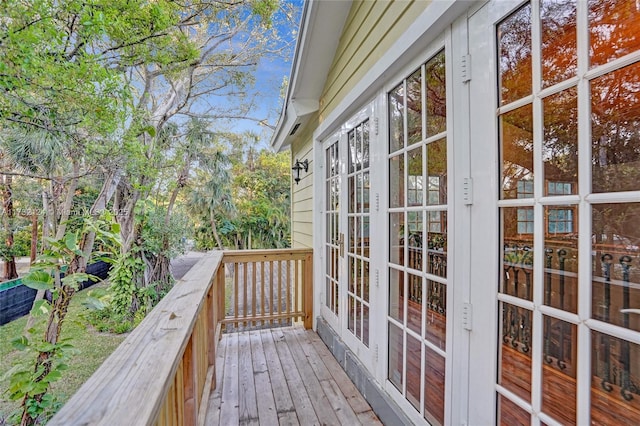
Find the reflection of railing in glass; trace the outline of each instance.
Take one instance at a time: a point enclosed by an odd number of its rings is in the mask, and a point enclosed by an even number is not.
[[[524,298],[531,301],[531,291],[533,266],[533,253],[529,245],[513,244],[508,244],[504,243],[504,260],[503,264],[504,272],[503,292],[512,296]],[[524,276],[524,284],[521,280],[523,274]],[[520,287],[522,283],[525,287]]]
[[[624,340],[620,341],[619,355],[613,356],[611,338],[602,334],[598,348],[602,351],[603,364],[601,380],[601,387],[609,393],[613,390],[612,383],[620,387],[620,392],[623,398],[628,401],[632,400],[634,393],[640,395],[640,388],[630,378],[630,343]],[[612,271],[614,256],[608,253],[601,255],[602,272],[604,279],[604,289],[601,319],[606,322],[610,322],[611,306],[612,302],[611,297]],[[619,258],[620,267],[622,272],[622,326],[629,329],[629,315],[628,311],[630,302],[630,273],[632,258],[628,255],[624,255]]]
[[[567,353],[571,354],[571,335],[569,330],[567,330],[568,324],[563,321],[555,320],[548,316],[545,316],[544,360],[547,364],[551,364],[555,363],[560,370],[565,370],[567,367],[565,356],[565,349],[568,345]],[[559,249],[555,252],[558,256],[559,280],[559,308],[565,310],[565,278],[567,250],[563,249]],[[554,250],[548,247],[545,251],[545,266],[547,270],[545,277],[545,303],[548,307],[552,305],[553,282],[551,270]]]
[[[505,304],[505,309],[503,313],[503,342],[506,344],[510,344],[513,348],[518,350],[525,354],[529,354],[531,341],[531,329],[530,312],[512,305]]]

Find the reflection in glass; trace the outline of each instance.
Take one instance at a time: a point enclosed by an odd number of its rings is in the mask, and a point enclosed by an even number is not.
[[[531,31],[531,5],[527,4],[512,14],[498,25],[499,86],[500,105],[504,105],[532,94]]]
[[[541,0],[540,9],[542,52],[542,86],[547,87],[565,80],[576,75],[577,63],[576,1]]]
[[[389,316],[397,320],[402,323],[404,318],[404,276],[404,272],[391,268],[389,268]]]
[[[420,403],[421,363],[421,345],[420,341],[414,338],[409,334],[407,333],[406,339],[407,347],[406,373],[407,387],[407,392],[406,396],[408,401],[417,409],[419,409]]]
[[[355,165],[358,160],[357,155],[358,157],[358,150],[356,138],[355,131],[349,131],[347,139],[348,139],[349,153],[349,173],[353,173],[355,169]]]
[[[441,349],[445,351],[446,341],[446,285],[433,281],[427,279],[427,303],[426,331],[425,335],[426,339]]]
[[[363,303],[362,306],[362,327],[363,341],[364,345],[368,347],[369,345],[369,310],[368,305],[367,305]]]
[[[519,192],[519,182],[533,180],[534,173],[533,164],[533,138],[532,105],[530,104],[504,114],[500,115],[500,151],[502,162],[502,188],[501,199],[523,198]]]
[[[392,153],[404,147],[404,85],[401,84],[389,93],[389,143],[389,152]]]
[[[502,302],[501,317],[502,324],[501,333],[499,376],[499,384],[506,388],[526,401],[530,401],[531,391],[531,364],[532,342],[532,311]]]
[[[545,188],[545,195],[566,195],[578,193],[578,156],[577,89],[573,87],[566,90],[547,97],[543,99],[544,131],[543,149],[544,177],[547,184]]]
[[[428,263],[427,268],[427,272],[431,274],[446,278],[447,274],[447,215],[446,211],[427,211],[429,221],[428,225],[427,242]]]
[[[401,265],[404,259],[404,244],[405,240],[404,231],[404,215],[403,211],[398,213],[390,213],[390,254],[389,258],[390,262],[399,265]]]
[[[638,146],[638,135],[640,135],[640,63],[637,63],[604,75],[591,81],[591,128],[592,140],[593,192],[608,192],[638,190],[640,178],[640,150]]]
[[[391,158],[389,161],[389,207],[400,207],[404,206],[404,156],[401,154]]]
[[[370,163],[369,154],[369,120],[363,122],[361,126],[362,126],[362,168],[368,168]]]
[[[423,193],[422,195],[423,187],[422,185],[423,173],[422,148],[418,148],[408,152],[408,172],[407,205],[410,206],[421,205],[423,200]],[[419,189],[418,188],[418,182],[420,182]],[[411,188],[413,184],[415,189]]]
[[[427,205],[436,205],[447,204],[447,144],[446,139],[441,139],[427,145],[427,164],[428,190]]]
[[[424,416],[432,425],[440,425],[444,424],[445,379],[445,359],[425,345],[425,366],[424,370],[425,378],[424,403]]]
[[[421,277],[407,272],[408,284],[407,320],[407,324],[409,328],[419,334],[422,332],[422,283],[423,281]]]
[[[590,38],[590,67],[601,65],[640,49],[640,6],[636,0],[589,0],[588,5],[589,32]]]
[[[578,271],[578,229],[577,206],[573,205],[544,206],[546,225],[544,248],[545,257],[544,290],[544,304],[553,307],[570,312],[577,313]]]
[[[503,271],[501,279],[500,292],[528,300],[532,300],[534,278],[533,267],[534,254],[533,247],[533,207],[510,207],[501,209],[502,228],[503,266]]]
[[[525,411],[512,401],[502,395],[498,394],[499,414],[499,426],[527,426],[531,424],[530,414]]]
[[[446,82],[445,53],[442,51],[427,62],[425,70],[426,80],[426,113],[427,117],[426,132],[426,137],[433,136],[446,130]]]
[[[422,212],[407,212],[408,222],[408,258],[406,264],[407,267],[417,270],[422,270],[423,244]]]
[[[592,206],[592,273],[593,277],[592,298],[592,315],[596,319],[640,332],[640,316],[623,312],[627,309],[640,307],[640,226],[640,203],[624,203],[622,204],[597,204]]]
[[[544,330],[542,384],[542,408],[544,412],[563,424],[576,424],[576,387],[577,327],[574,325],[555,318],[544,316],[543,321]],[[558,395],[562,395],[562,404],[558,404]]]
[[[389,326],[388,367],[388,379],[401,393],[403,388],[403,355],[404,351],[403,344],[403,334],[402,330],[389,322]]]
[[[420,69],[407,79],[407,123],[408,145],[420,142],[422,139],[422,90],[421,71]]]
[[[353,334],[355,331],[355,306],[353,297],[347,296],[348,302],[348,307],[347,322],[348,330],[352,332]]]
[[[591,336],[592,347],[591,382],[591,424],[640,425],[640,345],[604,334],[592,331]]]

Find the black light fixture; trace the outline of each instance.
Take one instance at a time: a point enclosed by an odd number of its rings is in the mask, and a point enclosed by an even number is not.
[[[308,172],[309,163],[307,158],[301,162],[300,160],[296,159],[295,164],[292,168],[293,173],[293,177],[296,184],[298,184],[300,180],[301,180],[300,175],[301,170]]]

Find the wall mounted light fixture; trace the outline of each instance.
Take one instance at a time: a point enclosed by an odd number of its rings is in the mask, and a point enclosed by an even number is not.
[[[298,184],[301,179],[300,174],[303,169],[305,171],[303,172],[308,172],[309,162],[307,158],[303,161],[296,159],[295,164],[292,168],[293,174],[293,178],[296,184]]]

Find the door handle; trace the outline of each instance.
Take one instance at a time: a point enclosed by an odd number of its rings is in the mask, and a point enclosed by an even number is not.
[[[627,314],[631,313],[640,315],[640,309],[635,309],[631,308],[629,309],[621,309],[620,312],[626,314]]]

